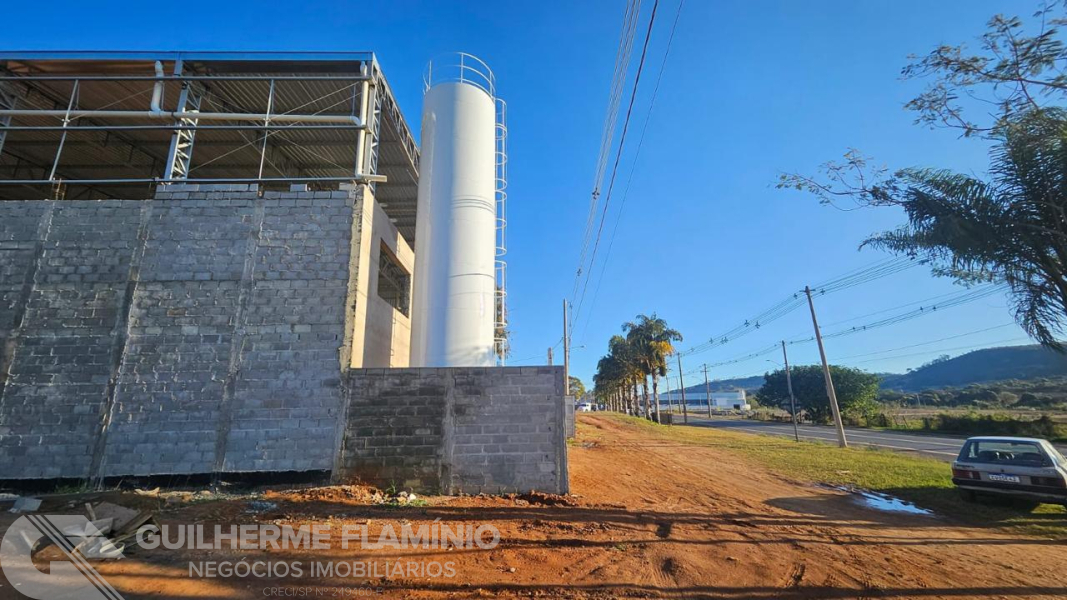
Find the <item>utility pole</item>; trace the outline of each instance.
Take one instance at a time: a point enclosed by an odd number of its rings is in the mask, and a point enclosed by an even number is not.
[[[710,387],[708,377],[707,363],[703,365],[704,372],[705,384],[707,411],[708,418],[710,419],[712,415],[712,411],[710,393]]]
[[[563,346],[564,386],[564,396],[570,396],[569,371],[569,348],[568,311],[567,300],[563,299]]]
[[[547,358],[548,366],[552,366],[553,364],[553,348],[549,347],[547,351]]]
[[[665,371],[664,378],[664,382],[667,389],[667,394],[668,414],[673,415],[674,410],[673,403],[673,399],[671,393],[669,389],[670,384],[669,369],[669,364],[668,364]],[[673,424],[673,416],[670,423]]]
[[[835,392],[830,371],[826,357],[821,335],[816,316],[810,287],[806,286],[805,291],[808,301],[810,310],[816,339],[822,363],[827,394],[829,399],[834,420],[838,439],[840,447],[847,447],[847,441]]]
[[[681,395],[681,399],[684,423],[688,424],[687,404],[685,394],[685,388],[680,353],[678,353],[677,357],[679,372],[679,376]]]
[[[791,374],[786,351],[786,344],[784,340],[781,342],[787,382],[787,386],[790,399],[792,420],[794,426],[795,440],[799,443],[798,420],[795,399],[791,382]]]

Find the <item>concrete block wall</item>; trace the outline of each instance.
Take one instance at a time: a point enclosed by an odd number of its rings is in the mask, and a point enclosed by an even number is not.
[[[352,301],[351,239],[356,205],[362,201],[363,188],[334,192],[266,192],[243,185],[163,187],[153,200],[0,202],[0,388],[0,479],[331,469],[339,442],[336,425],[341,414],[341,368],[348,365],[351,321],[347,307]]]
[[[43,478],[78,476],[90,470],[123,325],[122,315],[127,293],[127,280],[143,212],[140,204],[115,201],[84,203],[32,202],[0,202],[0,262],[4,275],[5,296],[4,325],[5,350],[0,368],[5,375],[0,402],[0,477]]]
[[[341,458],[337,473],[341,478],[356,479],[384,487],[396,486],[426,492],[502,493],[535,490],[557,493],[568,492],[562,367],[506,367],[480,368],[353,369],[348,373],[347,410]]]
[[[568,491],[562,367],[345,369],[359,359],[395,365],[379,348],[404,331],[372,332],[369,322],[394,311],[372,291],[381,240],[407,264],[412,255],[364,186],[335,192],[265,192],[246,186],[173,186],[146,200],[1,202],[0,216],[0,479],[78,478],[230,472],[334,470],[334,475],[424,491],[461,492]],[[373,227],[368,231],[366,216],[373,213]]]
[[[565,430],[567,438],[574,438],[576,435],[576,410],[577,398],[574,396],[565,396]]]

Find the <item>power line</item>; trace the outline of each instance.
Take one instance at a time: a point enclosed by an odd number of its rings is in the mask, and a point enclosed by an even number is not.
[[[863,361],[857,361],[852,364],[862,364],[881,360],[905,358],[939,353],[963,350],[974,350],[997,347],[1002,344],[1018,342],[1029,341],[1029,338],[1024,338],[1014,337],[978,344],[936,349],[920,352],[894,356],[871,359]],[[731,380],[744,379],[761,375],[766,373],[766,369],[762,369],[758,371],[742,375],[734,375],[714,378],[713,381],[719,382],[727,380]],[[970,333],[943,339],[952,339],[956,337],[961,337],[974,334],[979,332],[970,332]],[[691,375],[700,371],[695,369],[694,371],[686,372],[685,375]],[[982,331],[986,331],[997,328],[990,328]]]
[[[785,316],[806,303],[800,292],[796,292],[764,311],[747,319],[732,329],[712,337],[707,341],[683,351],[683,356],[697,354],[718,346],[724,345],[754,331],[761,329],[770,323]],[[893,257],[879,260],[866,266],[854,269],[812,288],[823,294],[844,290],[909,269],[921,263],[907,257]]]
[[[824,339],[840,337],[899,323],[931,314],[988,297],[1003,291],[1003,286],[991,286],[986,288],[975,290],[952,299],[930,305],[922,306],[903,313],[891,316],[861,325],[826,334],[822,334]]]
[[[762,328],[768,324],[792,312],[804,304],[804,300],[796,294],[785,299],[727,331],[712,337],[708,341],[690,348],[682,353],[685,356],[701,353],[714,347],[724,345],[742,336]]]
[[[842,337],[864,332],[872,329],[902,322],[979,300],[994,294],[1002,290],[1002,286],[993,286],[989,288],[971,291],[961,294],[940,304],[930,305],[913,310],[881,320],[823,335],[824,340],[831,337]],[[759,350],[715,363],[708,363],[709,367],[741,363],[772,353],[778,349],[778,343]],[[887,352],[925,345],[1005,327],[1012,324],[1006,324],[928,342],[885,351]],[[787,341],[787,345],[797,345],[811,343],[815,338],[811,336]],[[684,373],[691,376],[697,373],[699,369]],[[835,360],[843,360],[852,357],[840,357]],[[914,303],[902,305],[907,306]]]
[[[626,115],[624,121],[608,186],[597,231],[589,261],[590,271],[595,263],[596,255],[601,238],[622,153],[624,146],[645,61],[658,6],[660,0],[655,0],[647,28],[642,50],[633,85]],[[586,272],[578,304],[571,321],[571,330],[579,318],[590,278]]]
[[[819,285],[812,286],[812,291],[824,294],[851,288],[886,276],[901,272],[925,263],[924,261],[906,257],[895,257],[886,260],[854,273],[839,277]]]
[[[915,301],[875,311],[861,315],[827,323],[823,327],[830,327],[863,319],[906,307],[931,303],[950,297],[953,297],[965,293],[957,290]]]
[[[608,115],[603,127],[599,154],[593,184],[592,196],[598,196],[601,183],[606,169],[624,86],[640,12],[641,0],[630,0],[627,5],[613,72],[611,92],[609,99]]]
[[[615,59],[614,68],[609,94],[609,101],[602,132],[601,142],[596,164],[589,209],[572,292],[572,299],[576,299],[595,220],[600,188],[606,167],[617,120],[618,111],[630,59],[636,26],[640,12],[640,0],[629,0],[624,13],[623,23]]]
[[[609,240],[609,244],[597,279],[597,283],[590,306],[590,311],[595,307],[602,281],[608,265],[619,225],[631,185],[636,166],[639,160],[647,131],[671,49],[684,4],[684,0],[681,0],[676,11],[675,18],[671,28],[663,58],[659,70],[635,153],[629,172],[626,183]],[[582,336],[583,340],[590,322],[588,318]],[[591,270],[594,265],[590,265]]]
[[[978,334],[1014,325],[1016,323],[1006,323],[1001,325],[990,327],[925,342],[903,346],[896,348],[841,357],[837,357],[837,360],[842,360],[888,353],[906,349],[924,346],[950,340]]]

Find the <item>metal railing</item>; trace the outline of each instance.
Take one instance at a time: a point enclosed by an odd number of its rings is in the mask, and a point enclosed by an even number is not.
[[[78,73],[10,72],[3,67],[15,54],[0,55],[0,152],[15,152],[14,132],[20,144],[56,144],[53,152],[9,165],[0,176],[0,186],[53,186],[58,182],[99,190],[101,186],[183,183],[324,183],[358,181],[373,184],[386,179],[378,170],[383,117],[389,117],[413,171],[418,172],[418,148],[372,55],[324,56],[327,60],[344,59],[345,73],[185,73],[177,54],[119,53],[111,58],[135,61],[145,72],[116,71],[110,64],[87,61]],[[306,136],[332,130],[356,132],[351,159],[344,150],[333,150],[324,156],[303,148]],[[108,155],[89,167],[73,159],[79,155],[69,149],[72,135],[80,148],[92,145],[102,133],[101,147],[123,144],[136,159],[121,162]],[[249,59],[241,68],[254,69],[259,55],[208,54],[196,59]],[[171,134],[170,147],[162,161],[149,146],[158,143],[151,135]],[[465,80],[483,71],[472,59],[463,58],[461,64]],[[272,101],[283,96],[304,105],[280,111]],[[294,148],[313,168],[294,166],[290,148]],[[81,88],[91,86],[94,103],[83,107]],[[31,53],[34,60],[61,59],[67,54]],[[278,57],[297,62],[320,55],[293,54]],[[158,103],[141,105],[137,98],[151,93]],[[173,60],[173,72],[163,72],[160,60]],[[311,82],[323,83],[313,96],[305,84]],[[259,157],[248,159],[245,147],[258,151]],[[263,87],[271,90],[263,100],[257,96]],[[289,131],[305,133],[304,138],[284,135]],[[229,132],[243,138],[229,143]],[[209,149],[230,145],[231,151]],[[194,152],[198,143],[204,144],[202,152]],[[175,106],[174,87],[180,87]],[[213,171],[197,170],[212,164]],[[356,116],[366,112],[366,121]]]
[[[507,306],[506,264],[504,257],[507,252],[507,165],[508,161],[507,148],[507,104],[502,100],[496,98],[495,155],[496,242],[495,280],[496,288],[496,330],[495,342],[497,346],[497,356],[502,367],[505,363],[508,352],[507,328],[508,324]]]
[[[429,62],[424,73],[424,91],[439,83],[455,82],[471,84],[483,90],[495,99],[495,77],[491,69],[485,62],[473,55],[461,52],[455,52],[438,57]]]

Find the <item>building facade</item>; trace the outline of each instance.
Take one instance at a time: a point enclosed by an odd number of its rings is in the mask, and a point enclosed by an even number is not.
[[[546,367],[468,371],[404,369],[409,366],[420,152],[372,53],[279,54],[207,53],[25,53],[0,56],[0,454],[0,479],[104,479],[129,476],[317,471],[374,482],[398,481],[450,491],[566,490],[561,371]]]

